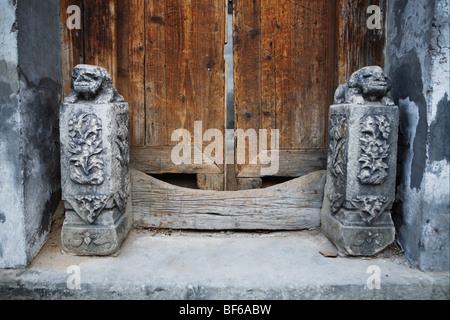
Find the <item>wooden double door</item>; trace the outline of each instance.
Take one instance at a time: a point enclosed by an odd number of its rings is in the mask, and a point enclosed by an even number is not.
[[[78,62],[103,66],[110,72],[115,86],[130,105],[130,118],[131,166],[148,174],[171,173],[198,174],[199,187],[220,190],[246,186],[246,183],[226,183],[234,179],[241,182],[260,179],[263,164],[246,151],[245,161],[226,161],[226,124],[227,68],[224,56],[224,46],[227,40],[227,0],[60,0],[63,52],[63,67],[66,95],[70,85],[70,71]],[[326,167],[328,108],[332,101],[335,88],[346,80],[352,72],[365,65],[383,65],[384,30],[372,30],[367,27],[367,7],[376,1],[362,0],[233,0],[233,33],[234,129],[246,132],[256,132],[259,141],[261,129],[267,129],[267,148],[276,148],[278,153],[278,169],[272,176],[297,177]],[[202,152],[214,140],[202,139],[209,128],[222,133],[222,137],[215,135],[215,140],[222,138],[223,156],[223,162],[204,155],[195,161],[195,155]],[[177,165],[173,160],[173,150],[180,142],[173,134],[178,129],[184,129],[191,134],[183,141],[191,147],[191,160]],[[66,26],[68,5],[77,5],[81,8],[82,28],[69,30]],[[251,139],[234,139],[235,150],[251,150]],[[276,143],[272,143],[272,129],[277,130]],[[375,3],[384,12],[385,3],[381,0]],[[236,160],[237,151],[232,158]]]

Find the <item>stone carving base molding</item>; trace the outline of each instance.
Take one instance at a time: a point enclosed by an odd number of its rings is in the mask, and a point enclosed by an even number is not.
[[[384,225],[371,226],[370,228],[363,226],[353,226],[345,225],[340,222],[330,214],[322,212],[321,219],[321,231],[338,249],[343,254],[354,256],[372,256],[384,249],[395,240],[395,229],[393,223]],[[388,211],[386,215],[390,215]]]
[[[120,214],[116,208],[111,209],[105,209],[100,217],[107,217],[108,221],[103,221],[88,225],[83,222],[75,211],[69,210],[66,211],[66,217],[62,228],[61,237],[63,251],[70,254],[79,255],[96,255],[103,256],[115,254],[119,251],[122,243],[127,236],[132,224],[132,218],[131,214]],[[132,202],[130,196],[127,202],[126,212],[132,213]]]

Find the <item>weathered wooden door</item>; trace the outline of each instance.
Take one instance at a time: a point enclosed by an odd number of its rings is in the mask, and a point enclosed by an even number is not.
[[[209,129],[215,129],[225,132],[225,62],[223,52],[226,39],[226,28],[227,0],[135,0],[131,1],[119,0],[81,0],[75,1],[61,0],[62,19],[68,19],[64,9],[72,3],[82,8],[83,22],[82,31],[63,29],[64,56],[66,83],[66,95],[68,91],[70,70],[78,63],[95,64],[106,68],[111,74],[116,87],[130,105],[130,141],[131,145],[130,162],[133,167],[147,173],[174,173],[223,174],[223,164],[195,161],[194,156],[205,143],[201,137],[194,142],[194,123],[201,127],[202,133]],[[191,163],[175,164],[171,158],[172,147],[179,143],[179,139],[172,139],[172,133],[178,129],[185,129],[191,136],[192,159]],[[66,20],[61,20],[63,28]]]
[[[195,127],[201,120],[201,135],[209,129],[218,129],[225,138],[226,110],[226,68],[223,54],[227,33],[227,0],[60,0],[63,43],[63,68],[67,95],[70,83],[70,70],[78,63],[96,64],[106,68],[111,74],[116,87],[130,105],[131,166],[146,173],[193,173],[211,179],[211,187],[223,191],[225,168],[223,162],[195,161],[195,154],[201,152],[206,143],[201,137],[195,142]],[[327,113],[335,88],[354,71],[363,66],[383,63],[384,30],[368,30],[366,23],[368,16],[366,11],[372,0],[233,0],[234,94],[235,116],[235,129],[249,130],[269,129],[267,145],[271,149],[271,129],[278,129],[279,166],[275,175],[295,177],[326,168],[327,128]],[[176,129],[186,129],[190,134],[192,163],[176,165],[171,158],[173,147],[180,142],[171,138]],[[240,179],[258,179],[262,176],[260,159],[250,159],[248,153],[244,164],[235,161],[233,177]],[[67,9],[72,4],[81,8],[83,28],[72,30],[66,29]],[[246,140],[236,140],[235,148],[239,149]],[[377,1],[377,5],[384,9],[384,1]]]
[[[278,129],[278,142],[279,162],[278,176],[298,176],[326,168],[328,108],[333,101],[334,91],[351,73],[368,64],[382,65],[383,39],[383,30],[371,30],[367,28],[367,9],[372,1],[362,0],[355,1],[347,0],[234,0],[233,24],[234,66],[235,127],[242,130],[255,129]],[[236,164],[237,178],[260,177],[262,164],[256,160],[252,165],[249,158],[244,164]],[[237,147],[245,141],[237,139]],[[376,3],[383,7],[383,0]]]

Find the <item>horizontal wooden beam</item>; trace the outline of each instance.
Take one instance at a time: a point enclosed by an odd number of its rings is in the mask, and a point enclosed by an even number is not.
[[[251,190],[235,191],[210,191],[185,188],[172,185],[133,169],[131,173],[133,217],[136,224],[145,227],[180,229],[219,230],[235,229],[246,230],[296,230],[318,228],[320,224],[320,211],[322,204],[325,179],[325,171],[319,171],[268,188]]]
[[[201,173],[205,174],[214,173],[218,174],[223,172],[223,165],[212,164],[204,162],[201,164],[194,164],[194,146],[191,147],[191,156],[192,154],[191,164],[183,164],[177,165],[171,160],[171,154],[174,146],[166,146],[164,147],[131,147],[130,154],[130,166],[135,169],[143,172],[153,174],[172,173],[196,174]]]
[[[326,169],[327,163],[327,149],[304,149],[302,150],[279,150],[279,157],[278,172],[273,176],[294,177],[299,177],[315,171]],[[255,159],[249,163],[259,163],[254,165],[246,164],[242,165],[237,163],[236,168],[238,178],[251,177],[261,177],[261,167],[268,167],[273,166],[273,164],[261,165],[257,159]]]

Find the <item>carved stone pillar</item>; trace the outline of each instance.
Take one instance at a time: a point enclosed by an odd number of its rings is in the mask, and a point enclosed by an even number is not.
[[[64,101],[60,113],[61,165],[62,195],[66,211],[66,215],[62,230],[62,247],[65,252],[80,255],[108,255],[117,252],[131,227],[131,214],[130,181],[128,168],[129,154],[129,106],[113,87],[110,75],[104,68],[87,65],[79,65],[74,68],[72,75],[72,92]]]
[[[380,67],[366,67],[354,73],[350,78],[348,83],[339,87],[335,96],[335,104],[330,107],[329,118],[329,138],[327,180],[323,205],[321,213],[321,230],[338,248],[343,253],[349,255],[373,255],[382,250],[394,241],[395,229],[390,213],[395,195],[398,113],[398,109],[386,95],[391,86],[389,79]]]

